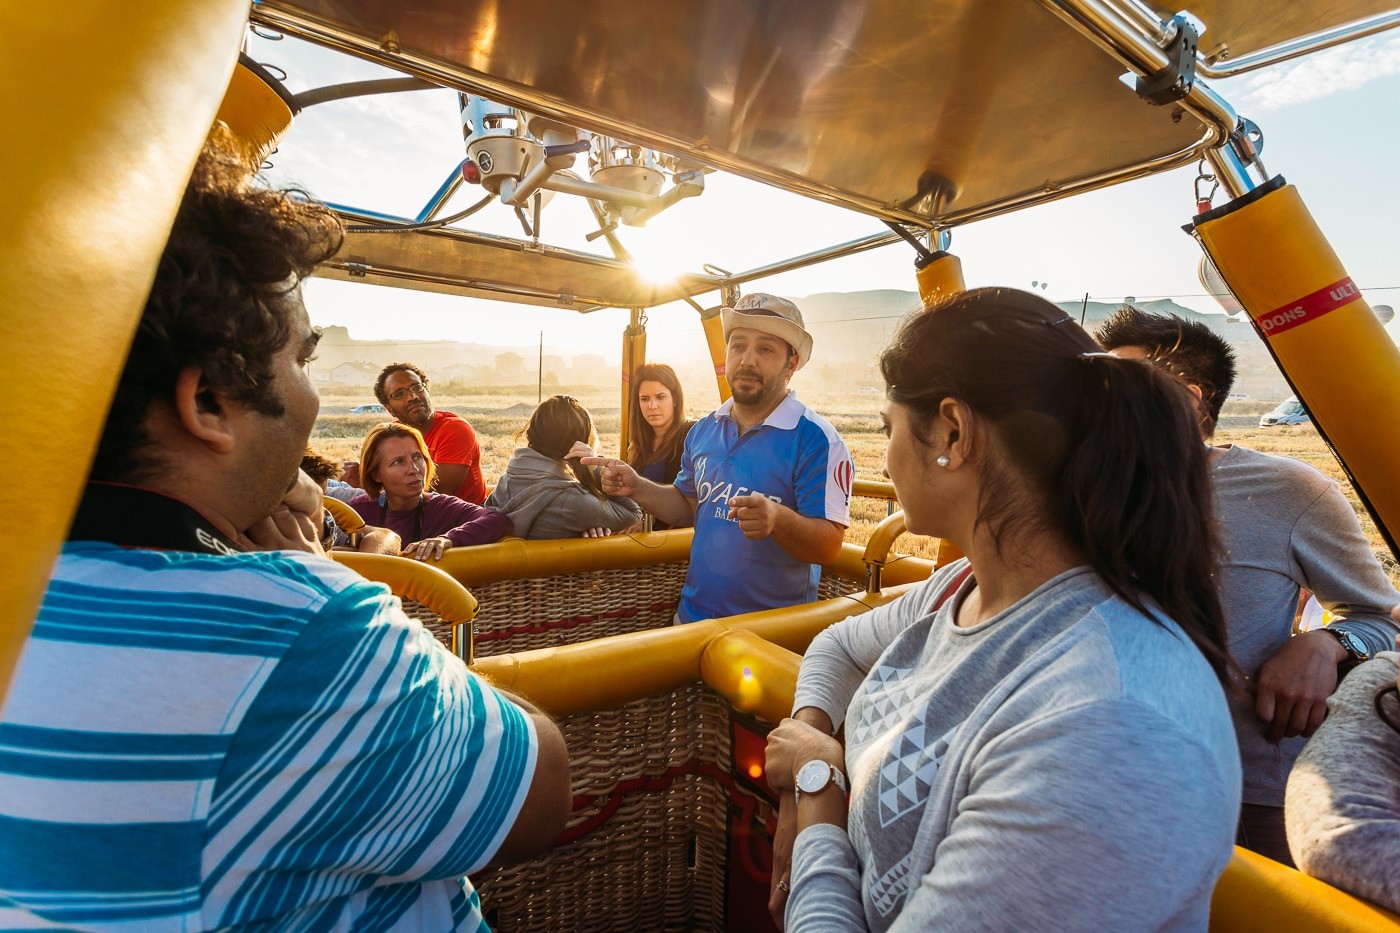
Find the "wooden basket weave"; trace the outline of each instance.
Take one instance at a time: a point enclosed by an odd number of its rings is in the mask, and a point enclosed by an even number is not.
[[[571,716],[559,721],[570,750],[574,807],[561,844],[538,860],[473,876],[489,924],[499,933],[591,931],[699,931],[724,929],[724,913],[731,754],[729,708],[721,698],[700,684],[630,703],[619,709]]]
[[[685,561],[630,568],[601,570],[529,579],[509,580],[472,587],[481,607],[475,619],[475,655],[481,657],[525,651],[668,626],[672,623],[689,564]],[[819,600],[862,590],[863,584],[824,573],[819,584]]]
[[[400,600],[406,615],[417,620],[440,642],[451,651],[455,652],[456,648],[454,637],[455,624],[446,621],[432,609],[417,600],[401,597]]]

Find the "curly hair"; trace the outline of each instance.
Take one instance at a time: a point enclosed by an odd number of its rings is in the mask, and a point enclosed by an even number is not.
[[[340,478],[342,471],[342,465],[338,462],[315,451],[308,446],[303,456],[300,467],[309,477],[324,489],[328,480]]]
[[[159,463],[143,425],[153,401],[173,399],[177,375],[188,366],[200,366],[207,388],[263,414],[276,417],[285,410],[274,382],[274,359],[292,335],[285,301],[305,276],[341,248],[343,227],[334,213],[299,190],[271,190],[252,186],[257,160],[224,125],[216,124],[205,144],[187,186],[116,389],[91,473],[93,479],[134,480]]]
[[[374,393],[379,402],[387,408],[390,402],[385,386],[388,377],[397,372],[404,371],[411,372],[417,375],[425,390],[429,388],[429,379],[426,373],[413,363],[403,363],[393,363],[383,368],[377,378],[373,388]]]
[[[1107,351],[1129,346],[1142,347],[1151,362],[1169,372],[1187,384],[1197,386],[1201,392],[1201,414],[1203,431],[1208,436],[1213,433],[1222,408],[1236,377],[1236,355],[1227,342],[1203,323],[1187,320],[1175,314],[1150,314],[1130,305],[1123,305],[1098,326],[1094,336]]]

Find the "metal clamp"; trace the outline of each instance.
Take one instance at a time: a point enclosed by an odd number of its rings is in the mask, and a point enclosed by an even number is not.
[[[1137,79],[1135,89],[1138,95],[1153,104],[1162,105],[1178,101],[1186,97],[1194,87],[1197,62],[1197,47],[1201,30],[1193,17],[1180,13],[1170,20],[1175,27],[1174,32],[1169,28],[1170,40],[1163,50],[1167,57],[1167,65],[1155,74]]]

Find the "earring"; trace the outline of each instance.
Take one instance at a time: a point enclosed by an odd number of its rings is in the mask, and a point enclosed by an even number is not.
[[[946,469],[950,466],[950,458],[946,455],[941,455],[935,459],[935,463],[940,467]]]

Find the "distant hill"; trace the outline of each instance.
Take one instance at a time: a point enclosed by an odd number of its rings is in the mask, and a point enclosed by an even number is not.
[[[837,364],[873,364],[902,316],[919,307],[917,292],[887,289],[854,292],[820,293],[792,299],[799,305],[814,337],[814,362]],[[1219,314],[1203,314],[1167,299],[1135,302],[1135,306],[1150,313],[1168,313],[1202,323],[1226,339],[1236,351],[1239,376],[1234,391],[1259,399],[1281,399],[1291,393],[1264,345],[1248,323]],[[1069,301],[1056,304],[1091,331],[1118,307],[1117,303]]]
[[[901,317],[920,307],[916,292],[886,289],[850,292],[826,292],[796,298],[815,341],[812,364],[798,378],[802,382],[841,386],[879,384],[876,361]],[[344,326],[329,326],[318,348],[317,381],[329,382],[337,366],[361,361],[376,369],[391,362],[410,360],[424,367],[436,379],[443,381],[454,379],[483,384],[528,382],[534,380],[536,348],[499,346],[451,341],[418,341],[354,340]],[[1202,314],[1168,300],[1136,302],[1144,311],[1173,314],[1203,323],[1227,339],[1237,351],[1239,375],[1234,391],[1262,400],[1278,400],[1291,393],[1262,342],[1248,324],[1220,314]],[[1059,302],[1059,306],[1091,331],[1118,306],[1110,302]],[[559,375],[583,385],[608,379],[617,363],[595,356],[587,369]],[[709,365],[700,348],[695,359],[705,365],[686,363],[685,377],[703,380]],[[517,372],[499,369],[500,357],[515,357]]]

